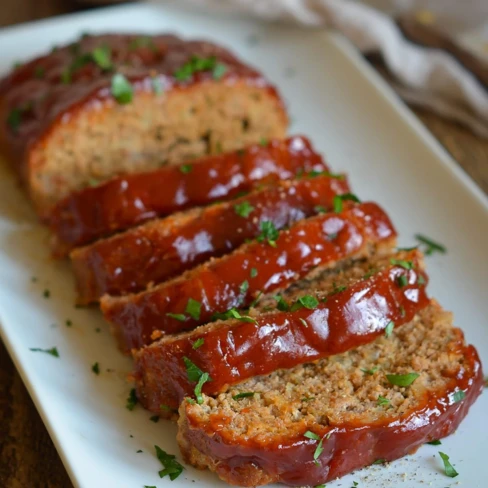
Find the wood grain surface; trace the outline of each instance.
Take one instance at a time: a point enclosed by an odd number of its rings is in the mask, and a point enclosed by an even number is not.
[[[0,488],[69,488],[73,487],[51,440],[3,344],[0,341]],[[479,139],[462,127],[442,119],[431,113],[413,108],[416,114],[453,156],[461,166],[484,191],[488,194],[488,141]],[[0,26],[35,19],[66,12],[79,8],[79,4],[71,0],[2,0],[0,11]]]

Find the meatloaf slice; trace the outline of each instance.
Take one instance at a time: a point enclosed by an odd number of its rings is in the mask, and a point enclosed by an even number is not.
[[[293,486],[318,485],[375,462],[391,461],[413,452],[423,443],[449,435],[456,429],[483,388],[483,377],[479,357],[473,346],[465,345],[462,331],[453,327],[451,314],[444,311],[435,301],[407,324],[394,330],[389,337],[382,336],[369,344],[336,356],[249,380],[214,398],[203,395],[202,403],[183,401],[180,407],[178,440],[186,461],[199,468],[209,468],[225,481],[233,485],[252,487],[274,482],[282,482]]]
[[[269,307],[264,305],[251,312],[248,317],[211,323],[184,334],[168,336],[134,353],[135,375],[138,397],[147,409],[165,415],[178,406],[184,397],[192,395],[198,379],[189,374],[189,365],[194,365],[211,378],[202,387],[207,395],[214,395],[254,376],[268,374],[280,369],[286,369],[345,351],[370,342],[380,335],[413,319],[416,313],[429,303],[425,290],[426,278],[421,254],[416,251],[370,260],[364,260],[342,270],[326,270],[294,287],[285,294],[274,297],[273,311],[265,312]],[[161,404],[169,408],[162,413]]]
[[[344,176],[331,176],[325,174],[312,177],[305,177],[298,180],[287,181],[257,190],[238,199],[173,215],[164,219],[155,220],[72,252],[71,257],[78,290],[78,303],[85,304],[98,300],[103,294],[118,295],[142,290],[150,283],[159,283],[183,272],[211,258],[220,256],[231,251],[249,239],[256,237],[260,233],[262,221],[271,222],[277,230],[288,226],[294,222],[317,213],[317,208],[332,208],[334,195],[349,193],[349,186]]]
[[[299,135],[283,140],[272,139],[265,144],[255,144],[234,152],[206,157],[187,163],[165,167],[149,172],[120,176],[102,184],[75,192],[58,203],[50,214],[49,224],[55,238],[54,247],[57,254],[62,255],[71,248],[89,243],[98,238],[129,228],[146,220],[168,215],[185,209],[235,197],[242,192],[249,191],[258,184],[292,178],[302,172],[327,170],[320,155],[315,152],[307,139]]]
[[[237,149],[265,138],[284,137],[288,122],[283,104],[274,87],[256,70],[246,65],[225,49],[209,42],[184,40],[172,35],[107,35],[85,35],[79,41],[52,51],[20,66],[0,82],[0,146],[19,172],[39,213],[43,215],[58,201],[73,191],[86,187],[93,179],[104,180],[118,174],[149,170],[199,156]]]
[[[256,241],[243,245],[230,254],[218,259],[213,259],[191,270],[176,278],[137,294],[120,297],[103,296],[101,300],[101,307],[105,317],[112,325],[112,330],[123,352],[149,343],[163,335],[190,329],[210,321],[215,313],[223,313],[234,307],[248,307],[260,292],[265,293],[284,286],[303,276],[316,266],[333,267],[337,262],[373,254],[378,249],[390,248],[394,245],[396,234],[388,217],[375,203],[365,203],[339,213],[324,214],[298,222],[289,229],[280,233],[268,222],[261,222],[262,232]]]

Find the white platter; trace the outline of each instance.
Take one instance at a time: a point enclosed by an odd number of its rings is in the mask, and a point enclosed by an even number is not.
[[[468,340],[476,345],[484,362],[488,364],[488,200],[413,115],[342,38],[324,33],[207,16],[164,5],[131,5],[58,18],[1,30],[0,73],[7,72],[13,62],[44,52],[54,44],[72,40],[84,31],[172,31],[187,37],[209,38],[227,45],[239,55],[265,72],[279,87],[286,98],[293,121],[292,132],[306,134],[325,153],[333,169],[349,171],[355,192],[365,200],[374,198],[387,209],[400,232],[402,245],[412,245],[414,233],[423,233],[447,245],[449,254],[429,258],[430,292],[455,313],[456,323],[464,329]],[[0,170],[0,307],[2,337],[43,418],[75,486],[86,488],[142,488],[145,484],[159,487],[224,486],[214,475],[189,468],[175,482],[157,477],[160,466],[154,455],[154,443],[179,456],[175,438],[176,426],[164,421],[154,424],[140,406],[130,413],[124,406],[130,386],[124,381],[132,362],[119,354],[98,311],[73,308],[74,292],[68,264],[50,261],[46,231],[38,223],[10,173],[2,163]],[[467,488],[484,487],[486,444],[488,437],[488,394],[482,395],[456,434],[443,441],[441,450],[448,453],[461,476],[452,480],[444,475],[436,447],[424,445],[416,454],[385,467],[372,467],[327,484],[328,488],[352,486],[353,480],[369,488],[429,486],[439,488],[460,484]],[[28,350],[34,347],[47,348],[58,346],[60,359]],[[91,371],[91,365],[98,361],[103,372],[97,377]],[[43,298],[44,289],[50,290],[50,298]]]

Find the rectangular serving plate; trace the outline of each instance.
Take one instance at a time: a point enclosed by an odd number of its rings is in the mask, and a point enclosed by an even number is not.
[[[465,330],[468,341],[476,345],[484,362],[488,359],[488,200],[404,104],[341,36],[320,31],[270,25],[183,10],[167,4],[141,4],[105,9],[2,29],[0,71],[5,74],[13,63],[47,51],[55,44],[71,41],[85,31],[174,32],[189,38],[207,38],[223,44],[260,69],[276,83],[286,99],[292,119],[291,133],[305,133],[327,157],[333,170],[349,172],[354,190],[363,200],[374,199],[387,209],[400,232],[401,245],[415,245],[414,234],[423,233],[446,245],[449,253],[428,258],[428,270],[431,276],[430,293],[455,314],[456,323]],[[132,412],[124,408],[130,387],[125,378],[131,370],[131,361],[118,352],[99,311],[74,309],[74,286],[68,263],[53,262],[49,256],[48,233],[39,224],[5,163],[0,166],[0,312],[2,337],[46,425],[75,486],[85,488],[183,487],[188,486],[225,487],[214,475],[188,467],[176,481],[158,478],[159,463],[154,455],[154,444],[180,457],[175,439],[176,427],[168,421],[151,422],[149,413],[138,407]],[[467,488],[483,487],[482,475],[488,429],[488,399],[486,393],[478,400],[456,434],[442,441],[442,448],[425,445],[415,454],[385,466],[373,466],[327,484],[328,488],[352,486],[353,481],[370,488],[427,486],[442,488],[461,482]],[[444,475],[437,450],[446,452],[461,475],[453,480]],[[30,348],[48,348],[57,346],[60,358],[30,351]],[[102,372],[96,377],[90,367],[98,361]]]

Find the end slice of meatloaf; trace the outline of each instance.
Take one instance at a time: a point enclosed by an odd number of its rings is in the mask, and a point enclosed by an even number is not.
[[[475,349],[465,344],[462,331],[453,327],[451,314],[444,311],[435,301],[407,324],[394,330],[389,337],[381,336],[372,343],[339,355],[284,371],[252,379],[214,398],[203,395],[201,404],[183,401],[180,407],[178,439],[185,461],[199,468],[208,468],[229,484],[250,487],[276,482],[294,486],[315,486],[381,460],[391,461],[413,452],[423,443],[449,435],[456,429],[483,388],[483,378],[480,360]]]
[[[112,179],[107,182],[72,193],[56,205],[49,217],[48,222],[54,237],[53,246],[57,255],[63,255],[68,250],[133,226],[147,220],[168,215],[174,212],[233,198],[262,184],[292,178],[304,172],[318,172],[327,170],[321,156],[315,152],[309,141],[300,135],[283,140],[273,139],[264,144],[254,144],[234,152],[206,157],[187,163],[165,167],[154,171],[126,175]]]
[[[213,257],[218,257],[231,251],[249,239],[255,238],[261,231],[261,222],[270,222],[279,229],[317,213],[317,208],[332,208],[334,196],[349,193],[349,185],[344,175],[331,176],[325,173],[317,176],[285,181],[252,192],[238,199],[173,215],[164,219],[155,220],[72,252],[71,258],[77,284],[79,305],[97,301],[104,293],[114,296],[145,289],[149,283],[156,284],[173,277]]]
[[[43,215],[58,201],[73,191],[88,186],[93,179],[104,180],[117,174],[154,169],[190,158],[236,149],[265,138],[284,137],[288,122],[284,106],[275,88],[256,70],[246,65],[225,49],[209,42],[193,40],[189,42],[172,35],[108,35],[82,36],[79,41],[52,51],[20,66],[0,82],[0,146],[18,170],[39,213]]]
[[[423,259],[418,250],[370,260],[362,260],[342,269],[323,270],[315,276],[299,283],[286,293],[273,297],[272,311],[265,312],[270,306],[262,305],[242,318],[211,323],[184,334],[168,336],[134,353],[137,394],[142,404],[151,411],[163,415],[178,407],[184,396],[193,396],[199,378],[189,374],[193,365],[209,377],[200,390],[209,395],[214,395],[254,376],[268,374],[343,352],[371,341],[383,334],[391,335],[391,329],[412,320],[416,313],[429,304],[425,289],[427,280],[423,270]],[[162,403],[170,409],[161,410]]]
[[[375,253],[378,247],[382,249],[391,249],[395,242],[396,234],[387,215],[375,203],[364,203],[339,213],[330,213],[299,221],[288,230],[279,232],[265,221],[261,225],[263,230],[257,240],[242,246],[222,258],[212,259],[174,279],[137,294],[116,297],[104,296],[101,300],[101,307],[105,317],[112,325],[112,330],[122,350],[129,351],[149,343],[163,335],[191,329],[210,321],[215,313],[224,313],[235,307],[248,307],[259,293],[268,293],[304,276],[318,265],[332,267],[338,262]]]

